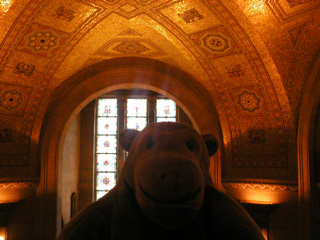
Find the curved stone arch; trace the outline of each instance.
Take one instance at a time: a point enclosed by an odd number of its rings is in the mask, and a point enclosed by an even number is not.
[[[315,116],[320,103],[320,51],[314,61],[314,64],[310,72],[303,91],[299,112],[297,132],[297,147],[298,169],[299,200],[299,215],[300,235],[300,239],[312,239],[312,234],[311,207],[312,183],[310,174],[312,169],[311,162],[310,148],[313,143],[311,138],[313,137],[312,131],[314,130],[314,126]]]
[[[76,116],[88,103],[104,93],[115,90],[135,87],[152,90],[169,97],[177,102],[184,110],[200,133],[211,133],[217,136],[222,146],[223,144],[220,122],[214,105],[213,96],[196,80],[189,75],[174,67],[159,61],[145,58],[140,58],[131,57],[127,58],[120,58],[108,60],[92,65],[76,73],[58,87],[53,96],[58,96],[48,108],[41,131],[39,153],[41,172],[40,185],[37,192],[39,200],[39,204],[37,218],[37,233],[40,235],[38,239],[51,239],[55,235],[57,180],[58,172],[57,172],[60,155],[61,143],[65,135],[69,125]],[[216,187],[221,186],[220,161],[223,151],[221,147],[219,151],[211,162],[211,166],[210,170]]]

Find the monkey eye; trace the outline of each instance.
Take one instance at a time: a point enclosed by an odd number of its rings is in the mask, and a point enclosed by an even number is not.
[[[155,144],[155,142],[151,139],[149,139],[147,143],[146,147],[149,151]]]
[[[191,151],[194,151],[196,148],[196,144],[197,146],[196,141],[193,140],[195,139],[191,139],[187,141],[186,144],[187,148]]]

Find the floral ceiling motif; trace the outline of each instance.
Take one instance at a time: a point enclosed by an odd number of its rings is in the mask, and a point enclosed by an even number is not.
[[[294,138],[296,117],[303,85],[315,54],[319,50],[320,28],[319,1],[314,0],[260,0],[248,2],[244,1],[170,0],[72,0],[68,1],[60,0],[19,0],[3,11],[0,20],[0,114],[5,125],[14,122],[19,123],[19,129],[15,133],[8,126],[1,129],[0,154],[0,165],[12,165],[6,156],[12,155],[11,159],[22,159],[21,156],[28,156],[21,162],[26,166],[36,166],[32,157],[31,141],[38,143],[41,125],[49,103],[54,99],[53,93],[71,76],[86,66],[112,58],[131,56],[152,58],[175,66],[194,77],[216,98],[214,104],[220,117],[226,155],[224,177],[242,177],[242,167],[250,168],[246,173],[253,178],[269,178],[265,171],[256,167],[276,168],[273,178],[291,180],[296,178],[296,169],[295,158],[290,155],[296,144],[289,140]],[[19,150],[3,147],[1,144],[8,144],[8,139],[18,139],[21,135]],[[26,170],[21,169],[14,172],[6,171],[7,178]],[[257,159],[259,152],[251,151],[253,146],[260,151],[261,158]],[[275,145],[270,144],[272,138],[276,138]]]
[[[258,98],[256,96],[254,92],[250,92],[244,91],[242,93],[238,95],[238,103],[242,108],[244,111],[248,111],[252,113],[253,112],[258,109],[259,109],[259,104],[261,100]]]
[[[0,106],[4,107],[5,109],[10,110],[16,108],[23,102],[22,95],[21,93],[15,90],[11,91],[8,91],[4,92],[2,96],[0,98]]]
[[[35,23],[27,30],[26,35],[22,39],[18,45],[17,50],[23,51],[34,54],[47,57],[52,57],[59,47],[67,38],[68,34],[54,29],[48,28],[39,24]]]

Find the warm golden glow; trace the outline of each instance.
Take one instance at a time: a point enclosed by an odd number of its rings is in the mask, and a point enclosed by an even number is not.
[[[256,12],[265,13],[266,11],[266,9],[264,1],[258,0],[252,0],[250,1],[249,2],[249,3],[246,8],[246,12]]]
[[[238,0],[237,2],[240,7],[244,11],[246,15],[251,17],[252,15],[251,21],[255,23],[261,22],[262,21],[266,21],[269,16],[268,15],[267,7],[264,0],[249,0],[245,1],[241,0]]]
[[[244,201],[246,200],[242,200],[241,203],[247,203],[261,205],[271,205],[275,203],[272,202],[264,201],[250,200],[246,201],[248,200]]]
[[[11,6],[13,2],[13,0],[0,0],[0,7],[3,12],[7,12]],[[0,240],[2,240],[1,237]]]
[[[268,240],[268,229],[266,228],[262,228],[261,230],[261,234],[262,233],[265,240]]]
[[[250,192],[246,192],[244,200],[241,202],[246,203],[260,204],[264,205],[278,203],[277,198],[278,197],[270,192],[258,191],[254,191]]]
[[[0,227],[0,240],[6,240],[6,234],[7,236],[6,231],[6,227]]]

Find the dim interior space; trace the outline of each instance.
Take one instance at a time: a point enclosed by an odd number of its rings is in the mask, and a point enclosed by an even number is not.
[[[142,130],[150,124],[162,122],[178,122],[194,128],[200,135],[211,134],[218,140],[219,148],[210,159],[209,171],[214,187],[231,198],[245,209],[258,226],[265,240],[305,240],[320,239],[320,2],[315,0],[124,0],[0,0],[0,240],[54,240],[75,215],[110,192],[118,184],[128,153],[119,143],[120,133],[126,129]]]

